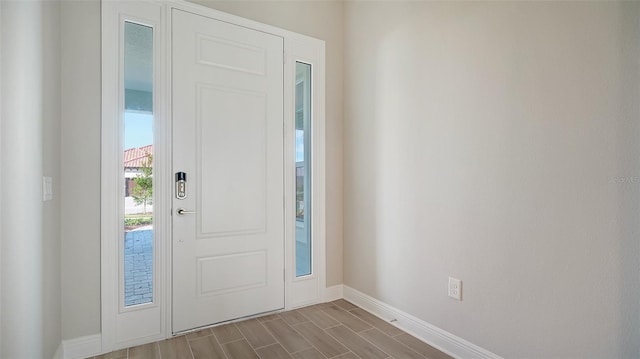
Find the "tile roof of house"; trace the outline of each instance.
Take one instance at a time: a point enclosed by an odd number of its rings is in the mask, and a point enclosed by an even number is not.
[[[124,167],[133,168],[137,168],[142,167],[146,161],[147,156],[153,154],[153,145],[148,145],[143,147],[137,148],[126,149],[124,152]]]

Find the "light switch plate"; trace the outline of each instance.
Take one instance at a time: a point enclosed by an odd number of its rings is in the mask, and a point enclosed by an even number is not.
[[[49,201],[53,199],[53,192],[52,177],[50,177],[44,176],[43,179],[42,183],[43,189],[43,201]]]

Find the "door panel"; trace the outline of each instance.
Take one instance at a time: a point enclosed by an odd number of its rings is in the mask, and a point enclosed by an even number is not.
[[[198,210],[207,221],[200,222],[198,237],[234,235],[265,232],[265,182],[268,163],[265,133],[268,124],[265,112],[267,97],[265,93],[254,93],[232,88],[212,88],[199,84],[197,104],[199,111],[197,119],[200,148],[197,152],[199,167],[198,181],[201,185],[198,200]],[[217,114],[232,114],[237,121],[215,120]]]
[[[283,38],[177,10],[172,13],[173,149],[173,171],[187,173],[187,198],[173,200],[173,333],[255,314],[284,308],[283,117]],[[177,214],[179,207],[196,213]]]

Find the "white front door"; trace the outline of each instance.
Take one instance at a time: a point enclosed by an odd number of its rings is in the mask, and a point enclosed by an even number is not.
[[[172,81],[173,171],[186,173],[186,199],[173,198],[172,320],[174,333],[242,317],[284,308],[283,117],[283,38],[194,14],[174,9],[172,15]]]

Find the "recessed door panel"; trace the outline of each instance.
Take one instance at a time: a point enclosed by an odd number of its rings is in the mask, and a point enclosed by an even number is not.
[[[224,255],[220,256],[207,257],[198,259],[198,272],[199,282],[198,295],[200,296],[221,294],[246,290],[246,289],[259,287],[267,285],[266,275],[267,271],[267,255],[266,251],[250,252]],[[234,271],[235,276],[219,275],[228,270]]]
[[[266,135],[267,119],[266,115],[267,93],[251,92],[235,88],[224,88],[199,85],[197,98],[198,152],[199,171],[198,180],[200,184],[198,210],[207,221],[200,221],[198,237],[209,236],[221,236],[263,232],[265,228],[266,171],[269,166],[266,149],[267,142]]]
[[[264,48],[260,46],[252,46],[245,43],[240,39],[231,40],[219,37],[208,36],[199,33],[197,42],[198,63],[243,72],[264,76],[266,73],[267,54]]]

